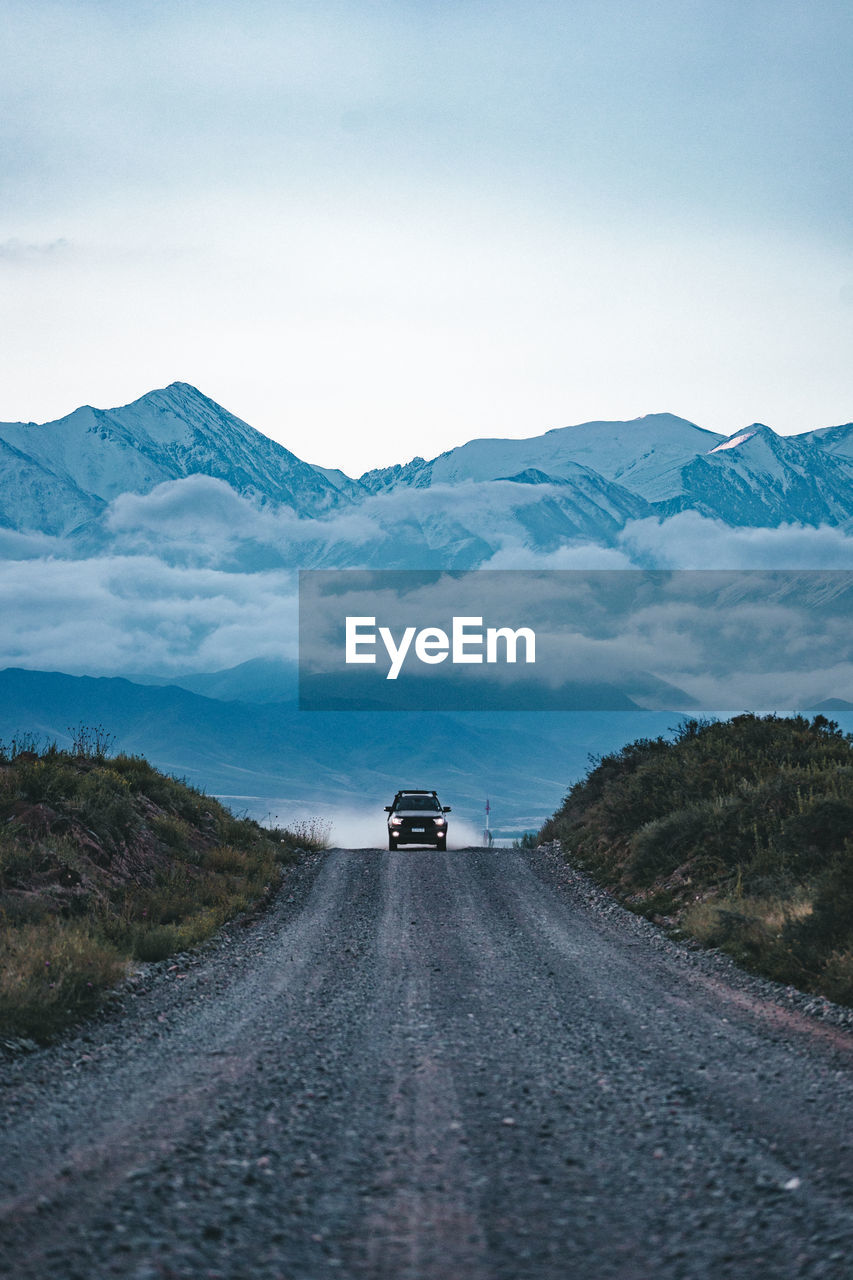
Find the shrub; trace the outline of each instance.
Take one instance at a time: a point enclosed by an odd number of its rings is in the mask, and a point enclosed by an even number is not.
[[[139,824],[139,817],[125,780],[112,769],[103,768],[83,773],[77,795],[77,805],[81,821],[113,847],[127,839]]]
[[[148,928],[137,928],[128,935],[127,940],[131,954],[136,960],[152,962],[164,959],[181,949],[181,938],[180,931],[176,925],[155,925]]]
[[[804,965],[813,971],[818,971],[831,953],[853,946],[853,839],[847,839],[843,854],[835,858],[825,872],[817,879],[812,911],[808,918],[801,921],[793,922],[787,931],[788,940]]]
[[[6,747],[0,766],[0,920],[2,924],[0,1022],[13,1032],[43,1039],[96,1006],[105,988],[116,981],[128,959],[153,960],[200,943],[231,917],[259,902],[280,879],[281,864],[294,856],[291,849],[317,835],[317,825],[301,834],[264,830],[257,822],[237,818],[216,801],[175,778],[158,773],[143,757],[124,755],[106,758],[111,746],[109,735],[82,727],[71,754],[49,745],[41,754]]]
[[[721,801],[703,801],[680,808],[641,827],[630,840],[630,851],[625,874],[634,886],[649,886],[657,877],[670,875],[681,866],[700,858],[713,876],[724,875],[739,855],[736,838],[742,808],[737,798],[729,797]]]
[[[115,735],[107,731],[102,725],[92,726],[86,725],[81,722],[75,727],[69,727],[67,731],[71,737],[72,743],[72,753],[75,757],[98,761],[104,760],[111,752],[115,743]]]
[[[18,763],[14,773],[18,797],[32,802],[53,805],[72,798],[79,792],[81,781],[80,775],[60,756],[49,756],[32,760],[22,761]]]
[[[191,847],[191,828],[185,819],[172,814],[161,814],[153,818],[151,824],[152,829],[157,838],[173,851],[187,854]]]
[[[675,917],[679,926],[763,972],[815,989],[845,990],[853,938],[853,739],[824,717],[740,715],[726,722],[687,720],[674,730],[672,739],[641,739],[592,763],[588,775],[571,788],[562,805],[540,832],[540,839],[560,839],[566,852],[637,910]]]
[[[286,843],[309,850],[320,850],[328,847],[331,828],[331,823],[318,817],[314,817],[296,821],[290,828],[273,828],[271,833]]]
[[[535,832],[526,832],[522,833],[520,838],[513,840],[513,848],[526,849],[531,849],[536,848],[539,842],[539,838]]]

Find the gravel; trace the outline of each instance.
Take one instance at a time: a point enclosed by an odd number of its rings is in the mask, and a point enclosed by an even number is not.
[[[0,1275],[27,1277],[239,1277],[311,1280],[347,1276],[422,1280],[610,1279],[848,1277],[853,1244],[851,1133],[853,1045],[850,1012],[741,973],[725,957],[681,945],[626,911],[547,848],[536,851],[333,850],[291,871],[271,910],[192,953],[138,969],[106,1013],[48,1049],[12,1054],[0,1066]]]
[[[732,988],[764,1001],[775,1002],[783,1008],[792,1009],[853,1033],[853,1008],[840,1006],[821,996],[804,993],[789,985],[783,985],[744,971],[724,952],[704,946],[696,940],[688,937],[677,939],[647,919],[626,909],[607,891],[601,888],[582,871],[568,863],[560,850],[560,842],[555,840],[536,849],[532,862],[539,876],[586,906],[600,917],[610,917],[622,932],[630,932],[647,940],[648,944],[668,954],[675,962],[697,970],[712,978],[719,978]]]

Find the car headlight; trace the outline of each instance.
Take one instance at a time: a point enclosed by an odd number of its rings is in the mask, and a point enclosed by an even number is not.
[[[401,825],[403,820],[399,817],[392,817],[390,820],[391,825]]]
[[[437,825],[446,825],[446,818],[440,817],[434,820]]]

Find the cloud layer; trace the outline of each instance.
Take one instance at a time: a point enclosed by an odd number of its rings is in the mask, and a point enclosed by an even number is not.
[[[393,492],[321,519],[300,519],[285,509],[260,508],[214,478],[195,476],[162,485],[146,496],[125,494],[113,503],[107,516],[108,542],[90,532],[88,545],[0,530],[0,665],[96,674],[144,671],[161,674],[227,668],[253,657],[296,656],[296,567],[425,567],[447,564],[448,547],[490,569],[846,569],[853,566],[853,537],[841,528],[733,529],[693,513],[630,522],[606,546],[582,538],[545,552],[529,545],[510,507],[546,499],[549,486],[471,485],[423,490]],[[677,645],[677,632],[671,625],[655,630],[651,626],[646,640],[636,635],[636,646]],[[766,622],[756,618],[756,642]],[[792,634],[785,641],[793,652],[797,641]],[[768,636],[779,622],[770,617]]]

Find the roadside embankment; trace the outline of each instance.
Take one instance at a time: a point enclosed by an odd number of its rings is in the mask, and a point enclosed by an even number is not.
[[[720,949],[752,971],[844,1004],[853,1004],[853,739],[826,718],[743,715],[724,722],[690,720],[682,724],[673,739],[640,739],[597,761],[539,833],[540,841],[559,840],[563,853],[627,906],[674,931]]]
[[[159,960],[205,940],[231,917],[263,903],[279,885],[282,866],[297,859],[297,848],[312,844],[312,831],[267,830],[252,820],[237,818],[213,798],[157,770],[140,756],[109,755],[109,734],[81,727],[70,752],[52,745],[39,750],[31,740],[0,747],[0,1037],[45,1040],[72,1022],[92,1012],[127,971],[129,962]]]

